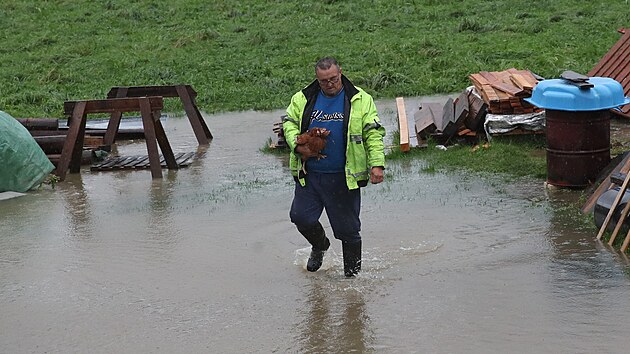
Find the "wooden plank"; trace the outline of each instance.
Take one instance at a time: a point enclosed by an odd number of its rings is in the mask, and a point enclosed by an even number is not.
[[[410,150],[409,135],[409,131],[406,111],[403,97],[397,97],[396,100],[398,121],[400,140],[400,150],[403,152],[407,152]]]
[[[68,133],[61,155],[59,162],[55,171],[55,175],[57,175],[61,181],[63,181],[69,168],[70,168],[73,173],[73,166],[80,165],[81,153],[86,123],[86,102],[82,101],[73,106],[72,116],[75,124],[71,124]]]
[[[609,240],[608,244],[612,246],[616,237],[624,222],[630,210],[630,202],[628,202],[623,209],[619,219],[617,222]],[[627,190],[628,184],[625,180],[629,178],[628,177],[627,175],[622,185],[619,193],[622,199],[625,192]]]
[[[497,103],[497,105],[500,101],[500,97],[491,85],[484,85],[483,88],[483,92],[487,97],[487,101],[485,102],[492,103]]]
[[[154,112],[154,125],[156,134],[156,138],[161,151],[167,163],[167,166],[171,169],[177,169],[178,167],[171,147],[165,132],[161,123],[159,119],[159,112]]]
[[[626,62],[626,58],[630,57],[630,40],[626,40],[612,58],[607,62],[604,65],[600,71],[599,75],[607,77],[617,77],[616,73],[618,73],[616,69],[620,67],[619,63],[623,63]]]
[[[97,165],[100,169],[111,169],[120,159],[120,157],[113,157],[109,159],[108,159],[101,163]]]
[[[193,89],[188,85],[176,85],[176,91],[182,102],[185,111],[197,140],[200,145],[208,145],[213,138],[213,137],[202,116],[198,109],[194,100],[194,96],[190,95],[188,91]]]
[[[201,145],[208,145],[213,137],[198,108],[195,101],[197,94],[193,88],[189,85],[166,85],[164,86],[141,86],[119,87],[113,87],[108,94],[108,98],[131,97],[137,97],[155,96],[166,97],[179,97],[183,105],[186,115],[190,122],[198,142]]]
[[[525,90],[529,91],[533,90],[534,85],[532,85],[523,75],[516,73],[514,73],[510,75],[510,80],[518,87],[523,90]]]
[[[454,121],[454,102],[452,98],[448,98],[446,102],[443,106],[443,112],[441,116],[436,116],[436,126],[440,131],[444,132],[448,124]]]
[[[17,121],[25,127],[28,131],[37,130],[43,130],[54,131],[59,129],[59,120],[52,118],[16,118]]]
[[[457,132],[457,135],[461,136],[466,135],[475,135],[474,132],[467,128],[465,128]]]
[[[474,93],[472,89],[468,96],[469,108],[469,113],[464,122],[465,126],[470,129],[474,131],[479,130],[482,126],[485,120],[485,116],[487,115],[487,110],[488,106],[480,96],[475,92]]]
[[[104,142],[108,145],[112,145],[115,141],[116,136],[118,132],[122,116],[122,111],[115,111],[111,113],[110,117],[104,138]],[[116,98],[123,98],[127,96],[127,88],[122,88],[116,92]]]
[[[121,160],[117,165],[118,168],[124,169],[124,168],[133,166],[137,165],[140,161],[144,160],[144,156],[130,156],[125,160]]]
[[[450,137],[457,133],[458,127],[455,121],[455,106],[453,98],[448,98],[447,102],[444,104],[442,118],[442,128],[440,129],[443,135]]]
[[[458,127],[464,124],[464,119],[468,116],[469,108],[468,95],[466,92],[462,92],[454,101],[454,122]]]
[[[197,94],[190,85],[162,85],[160,86],[144,86],[112,87],[108,93],[106,98],[113,98],[120,97],[118,95],[120,90],[126,90],[126,95],[121,97],[138,97],[151,96],[174,97],[181,97],[177,90],[177,86],[186,86],[189,95],[194,98]]]
[[[625,96],[630,95],[630,30],[626,29],[620,29],[619,32],[623,33],[622,37],[617,41],[588,74],[590,76],[598,76],[609,77],[616,80],[622,84]],[[618,115],[626,118],[630,118],[630,105],[625,105],[620,107],[620,111],[613,109],[611,111]]]
[[[146,142],[152,178],[162,178],[162,172],[159,159],[157,139],[152,108],[149,100],[145,98],[140,98],[136,101],[139,101],[139,106],[140,106],[143,125],[145,132]]]
[[[487,80],[488,84],[490,84],[496,81],[498,81],[498,77],[497,79],[491,72],[485,71],[480,71],[479,74]]]
[[[602,72],[604,67],[615,55],[626,42],[630,41],[630,31],[626,31],[625,35],[622,36],[609,50],[600,60],[595,66],[588,74],[590,76],[598,76],[600,72]]]
[[[469,75],[469,77],[473,82],[478,84],[480,86],[484,85],[488,85],[491,83],[487,79],[480,74],[478,73],[473,74]]]
[[[64,114],[68,115],[72,114],[75,105],[81,102],[86,102],[85,114],[96,113],[112,113],[117,111],[124,112],[140,112],[139,98],[111,98],[113,99],[99,100],[73,101],[68,101],[64,102]],[[163,97],[146,97],[150,102],[151,107],[156,110],[163,110]]]
[[[179,160],[178,158],[178,164],[181,166],[186,166],[192,163],[193,159],[195,155],[195,152],[189,152],[184,154],[183,154]]]
[[[137,169],[141,168],[143,169],[149,167],[149,158],[148,154],[137,159],[134,164],[130,165],[131,168]]]
[[[426,130],[430,133],[435,130],[436,126],[435,125],[434,115],[432,109],[430,105],[425,104],[420,106],[419,110],[414,114],[415,127],[417,135]]]
[[[625,253],[630,243],[630,230],[629,230],[626,236],[620,249],[620,250],[622,254],[626,254]]]
[[[125,165],[130,164],[134,162],[136,158],[135,156],[121,156],[123,157],[118,157],[110,167],[109,165],[109,169],[114,170],[123,170]]]
[[[113,171],[120,170],[143,169],[150,169],[151,167],[149,159],[149,155],[130,155],[132,156],[112,157],[105,161],[91,165],[91,170],[100,171]],[[188,152],[186,153],[180,153],[174,154],[174,157],[177,162],[178,167],[188,166],[192,162],[195,152]],[[158,155],[158,159],[161,168],[168,168],[164,155]]]

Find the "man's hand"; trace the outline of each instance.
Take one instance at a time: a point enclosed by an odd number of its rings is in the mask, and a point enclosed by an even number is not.
[[[383,167],[377,166],[371,168],[370,179],[371,183],[373,184],[377,184],[383,182],[384,176],[384,171]]]

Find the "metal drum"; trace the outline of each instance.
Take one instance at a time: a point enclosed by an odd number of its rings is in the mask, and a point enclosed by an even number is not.
[[[596,111],[565,111],[546,109],[546,134],[547,182],[556,186],[571,187],[585,187],[594,182],[599,174],[610,162],[610,113],[609,109]]]
[[[532,97],[524,99],[533,105],[546,110],[547,165],[547,183],[558,186],[583,188],[594,182],[600,173],[610,162],[610,113],[609,109],[629,103],[630,99],[625,97],[621,84],[613,79],[602,77],[587,77],[568,71],[569,75],[561,79],[544,80],[538,83],[532,93]]]

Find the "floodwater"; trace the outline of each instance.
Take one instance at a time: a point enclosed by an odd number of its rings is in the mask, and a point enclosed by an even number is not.
[[[594,226],[581,224],[566,205],[577,200],[580,192],[544,189],[542,182],[470,174],[465,172],[431,172],[422,160],[390,162],[384,183],[363,188],[362,235],[364,240],[363,271],[355,280],[343,277],[340,241],[334,241],[320,272],[306,272],[307,245],[287,218],[293,187],[284,157],[258,151],[273,134],[272,127],[283,111],[247,112],[206,115],[206,120],[215,138],[209,147],[199,148],[186,118],[167,118],[164,125],[174,152],[198,151],[198,156],[190,167],[164,172],[164,179],[151,180],[150,171],[91,172],[86,168],[63,183],[0,202],[0,352],[7,353],[306,353],[627,353],[630,298],[630,279],[627,259],[595,240]],[[395,101],[377,101],[383,121],[390,130],[396,123]],[[119,144],[120,154],[147,154],[143,141]],[[331,230],[324,216],[325,229]]]

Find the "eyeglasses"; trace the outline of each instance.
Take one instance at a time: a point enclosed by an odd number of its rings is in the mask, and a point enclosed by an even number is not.
[[[320,85],[335,84],[337,84],[338,83],[340,79],[340,75],[338,73],[337,76],[331,79],[321,80],[318,79],[317,81],[318,81]]]

